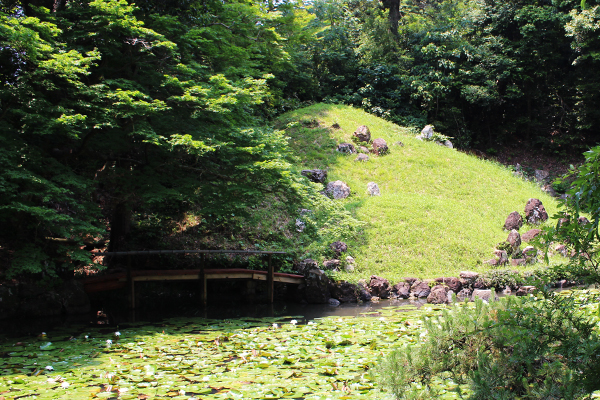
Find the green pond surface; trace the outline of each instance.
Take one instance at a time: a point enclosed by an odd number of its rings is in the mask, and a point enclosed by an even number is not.
[[[306,315],[289,315],[219,319],[199,317],[170,318],[157,322],[131,322],[120,328],[100,328],[87,325],[64,326],[33,337],[0,337],[0,399],[286,399],[391,399],[390,395],[379,386],[374,370],[379,360],[397,347],[421,342],[426,334],[422,319],[438,315],[445,306],[405,304],[390,307],[388,302],[377,309],[370,307],[353,307],[355,315],[329,316],[307,320]],[[442,399],[458,398],[454,390],[458,386],[449,379],[440,378],[434,383],[443,389]],[[353,313],[347,310],[340,313]]]

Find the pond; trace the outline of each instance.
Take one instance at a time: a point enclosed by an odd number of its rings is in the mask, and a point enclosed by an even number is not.
[[[446,306],[423,305],[419,303],[382,301],[378,304],[346,305],[339,307],[280,304],[270,305],[248,305],[234,308],[224,305],[182,316],[160,319],[155,315],[153,321],[124,321],[117,326],[82,324],[63,324],[36,336],[2,337],[0,344],[0,399],[208,399],[392,399],[377,383],[376,367],[380,359],[399,346],[418,343],[426,336],[423,319],[436,315]],[[456,384],[449,378],[440,377],[433,383],[443,391],[439,399],[457,399]]]

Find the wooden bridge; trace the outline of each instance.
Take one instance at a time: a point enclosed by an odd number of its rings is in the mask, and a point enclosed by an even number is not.
[[[135,292],[135,283],[153,281],[182,281],[197,280],[201,282],[200,287],[202,295],[202,304],[207,305],[207,281],[216,279],[223,280],[239,279],[267,281],[267,300],[271,303],[273,302],[274,282],[278,282],[294,284],[300,284],[304,282],[304,277],[300,275],[274,272],[274,268],[271,256],[287,254],[285,252],[267,251],[221,250],[157,250],[153,251],[107,252],[96,254],[106,256],[128,256],[128,271],[83,279],[85,291],[89,293],[118,289],[128,287],[130,294],[130,305],[132,309],[136,309]],[[161,254],[202,254],[202,268],[185,270],[131,270],[131,256],[154,255]],[[267,255],[267,271],[243,269],[205,269],[205,254]]]

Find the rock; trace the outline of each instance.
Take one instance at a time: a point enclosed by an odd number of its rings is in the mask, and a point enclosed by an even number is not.
[[[522,258],[518,259],[511,259],[511,265],[514,266],[519,266],[526,265],[527,261],[526,259]]]
[[[305,298],[308,303],[319,304],[326,304],[331,297],[329,289],[330,284],[330,280],[323,271],[317,268],[310,268],[305,274],[305,282],[302,286]]]
[[[429,125],[426,125],[422,130],[420,135],[419,135],[416,137],[422,140],[425,139],[429,139],[434,135],[434,131],[433,126]]]
[[[400,282],[393,286],[393,291],[397,296],[398,297],[404,299],[408,298],[410,293],[410,289],[411,285],[409,283],[405,282]]]
[[[535,248],[532,246],[528,246],[523,249],[523,254],[527,257],[533,257],[537,256],[537,252]]]
[[[489,287],[488,283],[483,279],[482,278],[478,278],[472,285],[473,289],[488,289]]]
[[[367,186],[368,186],[367,189],[370,196],[380,196],[380,191],[378,185],[374,182],[369,182]]]
[[[536,182],[543,182],[547,180],[549,176],[549,172],[542,170],[535,170],[534,174]]]
[[[536,288],[535,286],[522,286],[518,288],[516,292],[516,296],[524,296],[526,295],[534,292]]]
[[[338,180],[336,181],[328,183],[325,192],[328,196],[334,199],[342,199],[346,198],[350,195],[351,191],[348,185],[342,181]]]
[[[515,177],[519,177],[523,178],[524,176],[521,165],[518,163],[517,163],[514,168],[514,170],[513,174]]]
[[[496,259],[497,263],[493,265],[503,265],[508,263],[508,256],[506,251],[502,250],[495,250],[494,253],[497,258]]]
[[[298,219],[297,218],[295,223],[296,229],[296,231],[302,233],[306,227],[306,225],[302,220]]]
[[[517,252],[518,252],[519,249],[521,244],[521,237],[517,230],[513,229],[514,230],[511,230],[508,236],[507,241],[510,245],[513,251],[513,254]]]
[[[543,185],[541,188],[544,192],[548,193],[550,196],[555,197],[559,197],[559,195],[552,186],[553,185],[548,184],[547,185]]]
[[[336,300],[338,299],[330,298],[328,301],[329,305],[332,306],[336,307],[340,305],[340,301]]]
[[[360,289],[359,292],[359,296],[360,300],[364,302],[367,302],[371,301],[372,297],[372,296],[368,291],[364,289]]]
[[[357,152],[353,144],[349,143],[342,143],[337,146],[337,151],[341,153],[348,154],[353,154],[357,153]]]
[[[335,129],[339,129],[342,127],[337,123],[335,123],[331,125],[331,128]]]
[[[364,125],[360,125],[357,129],[353,134],[353,135],[359,143],[360,142],[364,142],[369,143],[371,139],[371,136],[370,131],[368,127]]]
[[[330,291],[332,298],[336,299],[343,303],[352,303],[358,301],[358,296],[359,290],[358,286],[348,282],[342,281],[333,284],[330,288]]]
[[[460,301],[464,301],[465,299],[469,299],[471,298],[472,290],[468,288],[464,288],[456,294],[457,299]]]
[[[585,217],[582,216],[578,218],[578,223],[582,226],[584,226],[590,223],[590,221]]]
[[[511,290],[510,286],[506,286],[502,293],[505,295],[510,295],[512,292],[512,288]]]
[[[452,149],[453,147],[453,145],[451,141],[449,140],[445,140],[443,144],[445,146]]]
[[[370,152],[369,148],[368,148],[364,146],[360,146],[358,150],[360,150],[358,151],[365,154],[369,154]]]
[[[406,282],[410,285],[411,285],[416,282],[420,280],[418,278],[410,277],[405,277],[407,278],[403,278],[405,282]]]
[[[346,259],[346,263],[344,268],[346,272],[354,272],[355,266],[355,260],[353,257],[349,256],[347,256]]]
[[[346,243],[341,241],[332,242],[329,246],[332,251],[339,257],[342,253],[346,252],[348,248]]]
[[[370,279],[369,286],[369,290],[372,295],[380,298],[385,299],[389,298],[390,294],[390,289],[389,280],[373,275]]]
[[[388,153],[389,151],[387,144],[384,139],[379,138],[374,140],[372,145],[373,147],[373,152],[378,155],[384,155]]]
[[[369,161],[369,157],[365,154],[361,154],[363,153],[359,154],[358,154],[355,160],[357,162],[364,162]]]
[[[529,242],[541,233],[541,230],[539,229],[530,229],[530,230],[526,232],[522,235],[521,236],[522,241],[527,242]]]
[[[548,219],[548,215],[542,203],[539,199],[531,198],[527,203],[525,209],[525,218],[529,224],[538,224],[542,221],[546,221]]]
[[[435,282],[445,284],[448,288],[448,289],[456,293],[457,293],[461,290],[462,286],[462,285],[459,279],[455,277],[446,277],[444,278],[437,278],[436,277]]]
[[[560,245],[555,246],[555,251],[560,254],[564,257],[568,257],[568,251],[567,247],[563,244],[558,244]]]
[[[520,214],[516,211],[515,211],[511,213],[510,213],[506,220],[504,225],[504,229],[509,231],[514,230],[518,230],[522,227],[523,223],[523,220]]]
[[[307,272],[311,269],[314,268],[314,269],[318,269],[318,265],[317,261],[314,260],[309,258],[310,259],[305,259],[301,261],[300,262],[296,268],[297,272],[304,275]]]
[[[442,285],[437,285],[432,288],[429,295],[428,294],[427,299],[428,303],[437,304],[444,304],[448,302],[448,297],[446,288]]]
[[[324,183],[327,179],[327,171],[322,169],[313,169],[311,170],[303,170],[302,169],[301,174],[306,177],[311,181],[317,183]]]
[[[411,285],[411,294],[419,298],[427,298],[431,291],[430,286],[425,282],[421,281],[417,281]]]
[[[324,270],[340,271],[339,270],[339,268],[341,264],[341,261],[338,259],[333,259],[331,260],[326,260],[323,262],[323,266]]]
[[[460,278],[464,279],[468,281],[474,281],[478,278],[479,274],[475,272],[471,271],[461,271],[459,274]]]
[[[492,291],[489,289],[474,289],[471,298],[472,302],[473,301],[478,298],[484,301],[489,302],[492,295]],[[495,300],[497,300],[499,296],[495,295]]]

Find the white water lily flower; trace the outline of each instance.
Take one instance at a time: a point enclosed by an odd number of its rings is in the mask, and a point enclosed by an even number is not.
[[[385,317],[380,317],[379,320],[383,322],[384,321],[386,320]]]
[[[297,320],[294,319],[289,322],[293,325],[296,325],[297,324]]]
[[[205,376],[201,379],[204,381],[209,381],[210,377],[209,379],[209,376]]]
[[[85,340],[88,340],[89,338],[88,334],[87,336],[86,334],[84,337]]]
[[[50,366],[46,366],[45,369],[45,370],[49,371],[53,371],[54,369],[53,367],[49,365]]]
[[[106,341],[107,346],[111,346],[113,342],[111,342],[113,341],[109,339],[107,340]]]
[[[277,323],[273,323],[272,326],[274,328],[278,328],[279,327]]]
[[[61,384],[61,388],[66,389],[71,385],[68,382],[64,381]]]
[[[121,336],[121,334],[118,330],[117,332],[114,332],[114,336],[117,337],[117,338]]]
[[[184,391],[186,390],[180,389],[178,393],[180,394],[178,395],[184,396],[186,392]]]
[[[421,337],[425,337],[427,335],[427,331],[425,331],[421,333],[420,336]]]
[[[309,320],[308,325],[316,325],[316,323],[312,321],[310,321]]]
[[[49,384],[54,384],[56,381],[56,379],[50,378],[47,380],[48,385]]]

